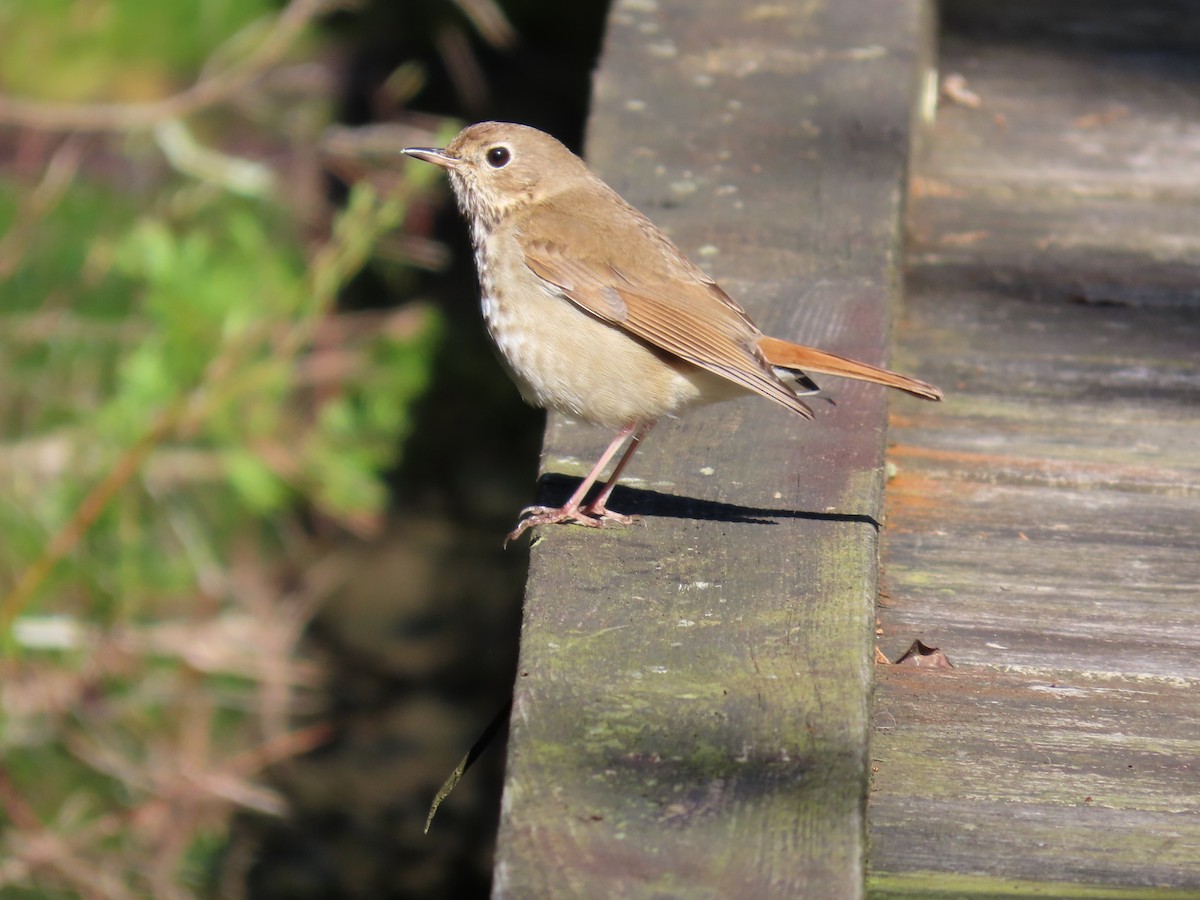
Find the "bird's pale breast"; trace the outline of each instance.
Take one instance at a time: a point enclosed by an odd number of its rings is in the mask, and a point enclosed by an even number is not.
[[[524,399],[535,406],[555,409],[581,419],[615,429],[636,422],[651,421],[695,403],[722,399],[739,393],[735,386],[690,364],[678,361],[583,311],[528,268],[516,240],[502,229],[476,236],[476,262],[480,279],[483,316],[488,330]]]

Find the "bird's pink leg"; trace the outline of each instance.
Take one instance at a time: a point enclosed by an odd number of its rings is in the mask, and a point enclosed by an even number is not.
[[[574,523],[590,527],[599,527],[606,521],[617,521],[627,524],[631,521],[628,517],[606,511],[604,504],[622,469],[648,427],[631,424],[620,431],[602,454],[595,465],[564,505],[560,507],[531,506],[523,510],[516,527],[507,535],[506,542],[517,539],[528,528],[539,525],[566,523]],[[582,503],[602,472],[625,440],[634,433],[634,442],[619,462],[598,500],[584,507]]]
[[[614,469],[605,486],[598,496],[582,508],[585,512],[602,520],[615,521],[621,524],[630,524],[633,520],[628,516],[609,511],[606,506],[608,500],[614,488],[618,482],[625,468],[640,444],[656,423],[652,421],[641,425],[634,431],[632,441]]]

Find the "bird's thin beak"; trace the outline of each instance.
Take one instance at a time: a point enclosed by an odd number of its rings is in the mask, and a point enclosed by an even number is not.
[[[453,169],[459,166],[461,162],[460,158],[448,154],[444,149],[412,147],[401,150],[402,153],[411,157],[434,164],[447,169]]]

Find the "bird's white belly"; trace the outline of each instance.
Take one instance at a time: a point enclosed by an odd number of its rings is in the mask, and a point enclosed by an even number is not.
[[[651,421],[701,400],[714,376],[686,364],[668,361],[664,356],[617,328],[588,315],[567,299],[548,289],[539,281],[536,285],[526,282],[519,301],[484,293],[481,304],[487,328],[521,393],[531,405],[555,409],[581,419],[616,429],[632,423]]]
[[[487,328],[523,398],[532,405],[557,410],[583,420],[613,428],[651,421],[699,402],[713,402],[744,393],[733,383],[651,347],[626,332],[587,313],[527,267],[518,243],[475,229],[475,260],[480,277],[482,314]]]

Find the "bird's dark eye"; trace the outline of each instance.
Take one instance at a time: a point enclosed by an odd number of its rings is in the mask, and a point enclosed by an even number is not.
[[[511,153],[507,147],[501,145],[490,148],[486,154],[486,159],[489,165],[495,168],[502,168],[510,162],[511,158]]]

